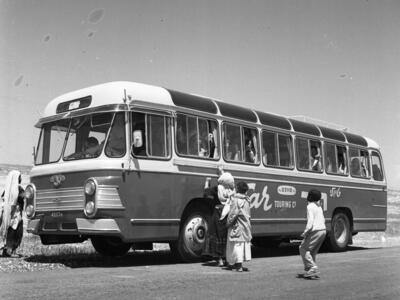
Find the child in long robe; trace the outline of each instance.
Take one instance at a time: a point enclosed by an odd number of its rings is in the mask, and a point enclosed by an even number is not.
[[[227,239],[226,258],[229,265],[232,269],[239,272],[248,271],[248,268],[243,267],[243,262],[251,260],[251,241],[252,237],[251,230],[250,199],[246,194],[249,188],[245,182],[239,182],[236,187],[236,194],[231,197],[231,201],[230,210],[227,219],[227,224],[228,230]]]

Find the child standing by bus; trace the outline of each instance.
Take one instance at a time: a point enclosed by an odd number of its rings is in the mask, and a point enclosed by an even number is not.
[[[230,210],[227,219],[228,234],[227,239],[226,258],[228,263],[231,268],[239,272],[248,271],[248,269],[242,266],[243,262],[251,260],[251,238],[252,240],[250,217],[250,199],[246,194],[249,188],[245,182],[239,182],[236,187],[236,194],[231,199]]]
[[[224,172],[222,169],[218,171],[222,174],[218,179],[218,185],[215,190],[215,196],[218,200],[217,204],[214,209],[210,222],[206,238],[205,245],[204,254],[213,257],[216,261],[218,266],[223,267],[226,251],[227,234],[226,221],[224,210],[229,209],[230,201],[231,196],[235,193],[234,186],[234,179],[230,172]],[[206,190],[206,194],[211,192],[207,182]]]
[[[301,257],[303,261],[305,273],[304,276],[306,278],[318,276],[319,272],[318,266],[316,264],[316,256],[325,238],[326,234],[326,229],[324,216],[320,201],[321,197],[321,192],[315,189],[309,191],[307,198],[308,203],[307,206],[307,224],[304,232],[300,235],[304,238],[299,247]]]

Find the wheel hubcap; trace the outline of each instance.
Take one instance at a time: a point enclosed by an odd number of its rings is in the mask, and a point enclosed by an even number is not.
[[[185,228],[185,243],[188,249],[192,252],[196,254],[200,254],[203,249],[204,244],[205,240],[205,234],[207,229],[207,225],[205,221],[202,217],[198,216],[191,219],[190,219]]]

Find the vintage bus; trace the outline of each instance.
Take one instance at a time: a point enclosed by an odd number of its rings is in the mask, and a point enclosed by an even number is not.
[[[286,240],[298,238],[306,223],[306,198],[310,188],[318,188],[322,193],[323,206],[328,228],[327,243],[333,251],[344,251],[355,233],[366,231],[382,231],[386,230],[387,210],[386,180],[379,146],[373,140],[349,132],[230,104],[222,101],[153,86],[131,82],[111,82],[64,94],[50,102],[36,125],[41,131],[30,176],[31,182],[26,189],[26,212],[29,219],[28,231],[39,235],[43,244],[75,243],[90,239],[97,252],[111,256],[124,255],[130,248],[151,249],[152,243],[169,243],[174,253],[187,262],[201,258],[209,221],[217,199],[205,191],[205,186],[217,186],[218,169],[230,172],[236,181],[246,181],[250,187],[253,239],[255,245],[268,246]]]

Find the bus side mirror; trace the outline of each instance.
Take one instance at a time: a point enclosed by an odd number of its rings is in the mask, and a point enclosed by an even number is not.
[[[142,131],[140,130],[135,130],[133,133],[133,147],[136,148],[142,147],[143,143]]]

